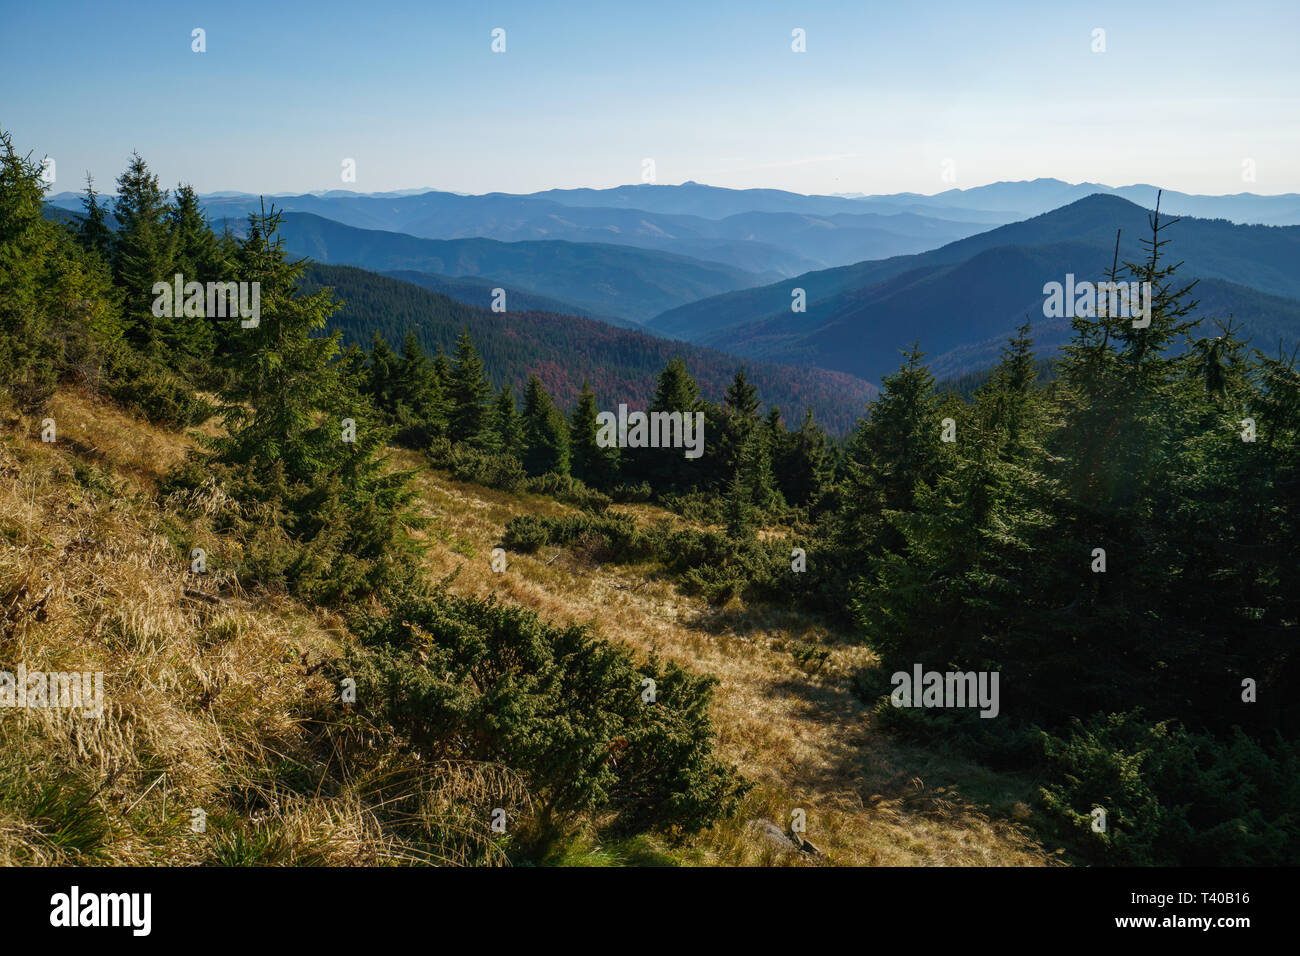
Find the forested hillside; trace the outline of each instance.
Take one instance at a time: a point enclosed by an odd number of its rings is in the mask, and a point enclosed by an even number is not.
[[[719,401],[741,361],[712,349],[672,341],[578,317],[514,308],[502,313],[468,306],[398,280],[355,268],[312,265],[303,275],[303,289],[311,292],[325,285],[333,289],[343,305],[329,320],[329,327],[341,330],[344,342],[369,348],[376,333],[396,347],[411,333],[426,353],[450,353],[465,328],[483,360],[489,380],[496,386],[509,382],[521,389],[530,375],[536,375],[562,407],[572,408],[584,381],[590,383],[602,408],[621,402],[643,407],[653,393],[655,375],[674,357],[681,356],[706,397]],[[770,402],[783,409],[788,417],[801,420],[808,411],[835,435],[849,430],[875,389],[866,382],[841,373],[755,361],[742,364]]]
[[[595,319],[606,323],[628,327],[638,327],[640,323],[610,315],[596,314],[568,302],[506,286],[494,278],[474,276],[451,277],[430,273],[407,270],[393,270],[383,274],[446,296],[460,302],[481,308],[487,306],[493,301],[495,289],[500,288],[506,292],[506,301],[519,311],[549,312]]]

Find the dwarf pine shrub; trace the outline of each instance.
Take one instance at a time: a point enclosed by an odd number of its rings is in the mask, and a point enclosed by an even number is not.
[[[1135,866],[1286,865],[1300,857],[1300,748],[1278,735],[1266,743],[1235,729],[1223,738],[1188,731],[1176,721],[1151,722],[1136,711],[1075,722],[1066,734],[1038,733],[1049,782],[1040,792],[1048,818],[1081,857],[1095,863]],[[1096,808],[1104,810],[1104,827],[1094,824]]]
[[[627,650],[594,637],[586,627],[550,625],[529,610],[488,600],[453,597],[442,591],[403,599],[387,613],[363,616],[352,625],[358,640],[334,666],[336,679],[354,678],[359,712],[405,741],[426,760],[467,759],[497,763],[523,774],[545,827],[561,827],[577,812],[602,808],[613,811],[620,825],[696,831],[733,812],[742,785],[737,775],[714,756],[708,709],[714,678],[690,674],[670,662],[636,661]]]

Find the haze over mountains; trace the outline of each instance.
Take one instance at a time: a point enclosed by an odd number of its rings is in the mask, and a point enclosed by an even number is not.
[[[701,345],[743,359],[825,369],[853,376],[852,401],[898,365],[898,349],[919,340],[941,378],[991,366],[1005,337],[1028,315],[1040,353],[1049,354],[1069,336],[1069,321],[1043,318],[1043,285],[1068,274],[1096,280],[1110,263],[1118,230],[1121,260],[1140,259],[1157,188],[1039,180],[949,190],[933,195],[811,196],[771,189],[728,189],[692,183],[471,196],[423,189],[364,195],[341,190],[276,197],[287,248],[323,264],[357,266],[475,307],[464,316],[487,325],[494,288],[504,289],[510,314],[575,316]],[[1187,217],[1170,231],[1169,256],[1185,262],[1181,276],[1200,279],[1201,313],[1234,318],[1265,349],[1300,337],[1300,194],[1203,196],[1164,192],[1162,214]],[[237,231],[261,198],[226,191],[201,197],[208,217]],[[51,196],[52,215],[81,210],[78,194]],[[805,290],[806,312],[791,311],[791,293]],[[496,323],[496,333],[518,336],[523,325]],[[837,421],[843,411],[832,403],[821,408]],[[552,376],[562,394],[572,385],[562,376]],[[388,316],[373,319],[395,331]]]
[[[720,345],[739,355],[839,369],[877,382],[897,365],[897,349],[916,340],[928,352],[937,375],[958,375],[993,363],[1000,343],[1028,316],[1039,348],[1046,352],[1068,338],[1069,320],[1053,323],[1043,318],[1044,284],[1074,273],[1080,280],[1098,280],[1112,263],[1118,230],[1120,262],[1140,260],[1144,254],[1140,240],[1149,236],[1148,211],[1117,196],[1093,195],[1051,212],[985,232],[919,255],[896,257],[811,273],[771,285],[720,296],[671,310],[649,322],[650,330],[704,344]],[[1165,255],[1183,263],[1182,280],[1201,279],[1202,311],[1236,318],[1262,347],[1271,348],[1279,338],[1292,342],[1300,329],[1300,227],[1238,226],[1226,221],[1183,218],[1169,230]],[[792,293],[799,288],[806,292],[806,313],[792,312]]]
[[[1042,178],[1026,182],[1002,182],[966,189],[953,189],[930,196],[908,194],[880,197],[863,197],[861,201],[871,206],[880,202],[895,203],[909,197],[920,210],[959,209],[972,212],[984,211],[1016,219],[1040,214],[1094,194],[1114,195],[1140,205],[1150,205],[1158,190],[1157,186],[1146,184],[1115,187],[1094,183],[1071,184],[1054,179]],[[1234,195],[1203,196],[1164,189],[1161,209],[1168,214],[1224,219],[1243,224],[1287,225],[1300,224],[1300,194],[1260,195],[1245,192]]]
[[[759,190],[736,191],[687,184],[671,187],[645,186],[600,190],[550,191],[529,196],[498,194],[467,196],[436,192],[396,199],[365,196],[304,196],[279,198],[276,203],[289,212],[307,212],[355,227],[399,232],[427,239],[489,238],[507,241],[554,239],[608,243],[668,251],[738,267],[756,273],[797,274],[811,269],[922,250],[1008,220],[1008,215],[980,211],[967,220],[952,220],[941,209],[924,215],[887,205],[867,210],[860,201]],[[257,197],[208,199],[204,207],[213,218],[240,218],[257,208]]]
[[[401,233],[355,228],[308,213],[285,213],[280,231],[290,252],[330,264],[347,264],[378,271],[407,270],[449,276],[488,276],[500,282],[568,302],[589,311],[643,322],[664,310],[724,292],[750,287],[777,277],[770,273],[752,273],[732,266],[659,251],[603,244],[544,241],[505,242],[480,238],[441,240],[419,238]],[[229,224],[236,230],[243,224],[235,220]],[[487,296],[479,305],[490,305]]]

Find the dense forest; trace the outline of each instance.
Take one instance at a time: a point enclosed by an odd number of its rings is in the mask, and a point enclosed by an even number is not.
[[[1050,369],[1035,357],[1029,325],[1006,344],[998,367],[944,390],[912,347],[846,437],[832,439],[810,414],[788,422],[741,368],[719,400],[708,400],[681,358],[669,358],[640,394],[620,395],[620,377],[562,395],[542,368],[516,393],[503,356],[468,320],[450,343],[376,313],[369,338],[332,326],[348,276],[287,257],[270,208],[252,215],[241,238],[211,230],[190,187],[166,191],[138,155],[118,180],[111,211],[88,186],[83,216],[69,225],[45,217],[39,164],[4,137],[0,164],[0,380],[14,409],[38,418],[59,385],[86,389],[169,429],[205,428],[203,446],[160,489],[184,521],[203,522],[235,544],[221,558],[242,584],[345,613],[351,640],[345,655],[324,665],[334,681],[355,681],[356,707],[318,715],[323,726],[360,726],[420,759],[493,761],[524,778],[541,810],[519,860],[556,839],[577,815],[600,807],[626,828],[693,833],[733,813],[747,783],[714,755],[709,678],[628,651],[504,602],[454,596],[421,574],[412,477],[389,460],[396,445],[456,479],[578,504],[578,514],[536,513],[511,520],[502,546],[516,553],[581,542],[609,564],[643,564],[720,606],[736,598],[791,609],[851,630],[880,660],[853,677],[855,691],[897,736],[959,748],[993,769],[1039,780],[1042,838],[1079,862],[1109,864],[1265,864],[1300,860],[1300,711],[1294,643],[1300,615],[1300,379],[1293,356],[1262,353],[1198,307],[1194,288],[1178,278],[1174,221],[1152,217],[1141,255],[1117,266],[1115,278],[1152,283],[1150,326],[1107,315],[1073,319],[1073,337]],[[706,452],[691,460],[678,449],[609,447],[597,440],[599,413],[646,396],[646,410],[703,414]],[[916,667],[1000,674],[998,720],[969,709],[893,706],[889,675]],[[159,316],[153,286],[180,273],[187,282],[260,283],[260,315],[250,328],[235,313]],[[622,506],[650,500],[687,520],[640,526]],[[652,706],[641,695],[646,678],[659,688]]]

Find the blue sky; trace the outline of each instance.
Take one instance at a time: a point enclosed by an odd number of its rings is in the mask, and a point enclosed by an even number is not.
[[[924,192],[1043,176],[1120,185],[1143,181],[1193,193],[1300,192],[1300,2],[1138,3],[759,2],[533,3],[359,2],[41,2],[0,1],[0,123],[19,145],[56,160],[56,191],[79,189],[86,169],[106,191],[136,148],[168,184],[269,193],[337,188],[373,191],[421,187],[477,193],[640,182],[644,158],[654,159],[657,181],[791,189],[800,192]],[[191,52],[191,30],[205,29],[207,53]],[[491,52],[491,30],[506,30],[506,53]],[[790,50],[794,28],[806,30],[806,53]],[[356,183],[341,181],[342,161],[356,161]],[[1105,53],[1091,50],[1097,28],[1105,30]],[[1245,161],[1253,161],[1255,182],[1242,180]]]

